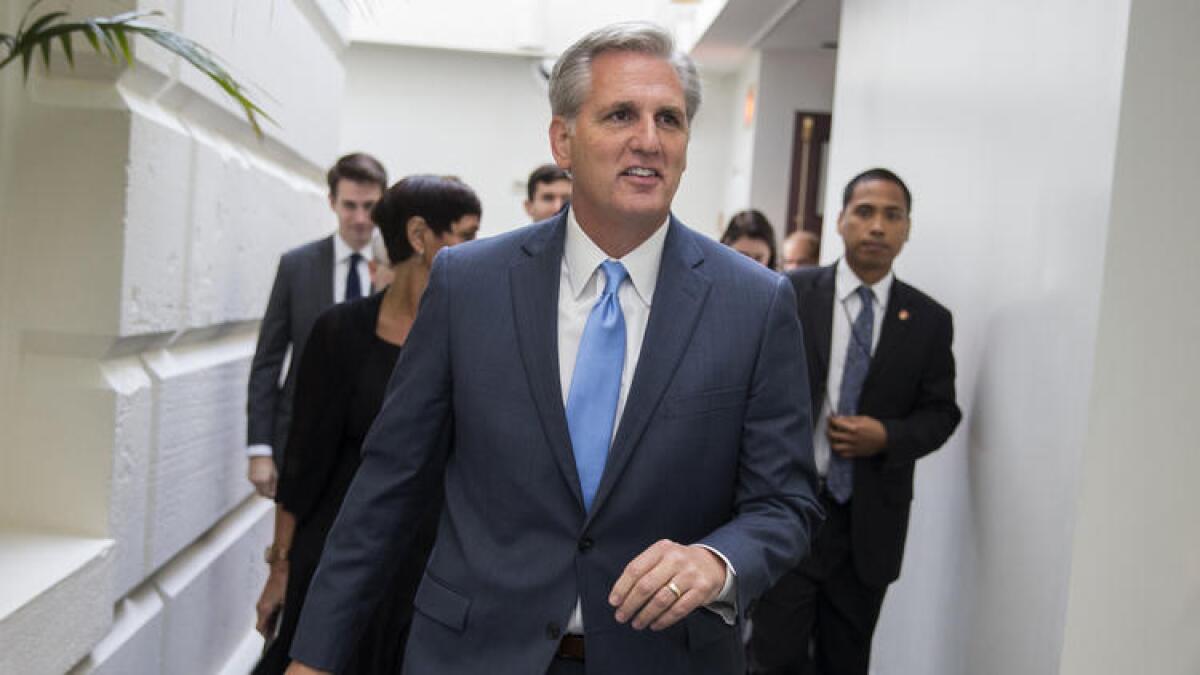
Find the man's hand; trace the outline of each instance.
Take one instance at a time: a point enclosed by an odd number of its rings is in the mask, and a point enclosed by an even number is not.
[[[274,499],[276,490],[277,476],[274,460],[271,456],[255,456],[249,458],[248,473],[248,479],[254,486],[257,493],[264,497]]]
[[[615,619],[622,624],[632,619],[633,629],[640,630],[649,627],[657,632],[676,623],[695,609],[708,604],[716,599],[725,582],[726,566],[718,556],[706,548],[697,545],[687,546],[663,539],[652,545],[627,565],[621,577],[616,581],[609,597],[610,605],[616,608]],[[673,584],[678,594],[668,584]]]
[[[887,435],[885,427],[877,420],[868,416],[830,416],[827,431],[831,449],[839,456],[847,459],[871,457],[877,454],[887,445]]]
[[[270,572],[256,606],[257,619],[256,629],[264,638],[269,640],[274,635],[275,623],[282,619],[278,615],[282,608],[285,596],[288,576],[288,561],[280,561],[271,565]]]

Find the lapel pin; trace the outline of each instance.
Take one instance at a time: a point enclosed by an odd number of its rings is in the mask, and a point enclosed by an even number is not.
[[[901,309],[898,314],[899,320],[904,321],[908,320],[910,315],[907,309]]]

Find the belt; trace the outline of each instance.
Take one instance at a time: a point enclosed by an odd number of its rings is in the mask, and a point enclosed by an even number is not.
[[[556,655],[559,658],[583,662],[585,658],[585,641],[583,635],[567,634],[560,639]]]

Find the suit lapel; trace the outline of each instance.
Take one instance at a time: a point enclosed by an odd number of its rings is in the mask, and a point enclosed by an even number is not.
[[[810,345],[815,357],[810,363],[815,367],[810,374],[810,392],[815,415],[820,409],[827,380],[831,354],[832,325],[835,302],[835,266],[829,266],[821,269],[814,285],[802,298],[798,298],[802,325],[805,329],[804,338]]]
[[[709,290],[710,281],[693,269],[703,261],[703,254],[691,238],[695,236],[672,217],[665,241],[657,283],[640,356],[589,519],[597,513],[612,490],[646,428],[676,369],[685,352]]]
[[[557,338],[557,313],[566,220],[565,212],[548,224],[537,228],[523,246],[524,256],[510,270],[510,283],[516,332],[521,356],[532,394],[544,432],[565,480],[581,509],[583,502],[566,420],[559,369]]]
[[[908,306],[910,299],[909,287],[897,279],[893,283],[883,321],[879,340],[872,358],[864,388],[868,386],[894,354],[897,347],[905,342],[910,323],[910,318]]]

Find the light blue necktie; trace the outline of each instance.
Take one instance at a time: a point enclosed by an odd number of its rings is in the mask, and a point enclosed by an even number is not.
[[[873,329],[874,325],[873,292],[868,286],[860,286],[857,290],[862,306],[853,324],[845,359],[840,391],[838,415],[856,415],[863,386],[870,366]],[[853,461],[831,453],[831,462],[826,479],[829,492],[838,503],[846,503],[853,494]]]
[[[624,318],[617,292],[629,273],[620,262],[608,260],[601,265],[606,281],[603,293],[591,310],[580,342],[566,407],[567,420],[585,508],[589,511],[602,476],[611,440],[616,415],[626,348],[626,331]]]

